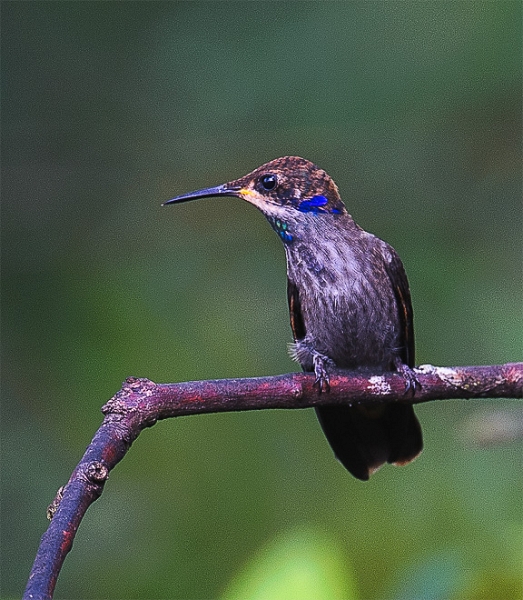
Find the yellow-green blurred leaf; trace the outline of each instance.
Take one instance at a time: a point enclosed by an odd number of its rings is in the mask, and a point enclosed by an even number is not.
[[[344,552],[336,542],[325,534],[314,529],[302,527],[286,532],[277,537],[252,557],[243,570],[231,583],[223,595],[222,600],[318,600],[352,600],[357,598],[352,568]]]

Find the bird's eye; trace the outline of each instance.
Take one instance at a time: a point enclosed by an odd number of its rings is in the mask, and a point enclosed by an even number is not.
[[[267,191],[271,191],[272,190],[276,187],[277,183],[277,179],[276,175],[272,174],[267,174],[269,175],[265,175],[260,178],[260,184],[263,189]]]

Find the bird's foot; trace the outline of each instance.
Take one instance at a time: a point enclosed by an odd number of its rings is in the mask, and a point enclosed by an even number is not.
[[[396,359],[394,364],[398,373],[401,374],[405,382],[405,390],[404,394],[406,395],[410,393],[413,397],[415,394],[417,389],[421,389],[421,385],[418,380],[413,370],[399,359]]]
[[[323,392],[329,392],[330,390],[329,375],[326,368],[326,364],[333,364],[331,359],[326,356],[321,354],[317,352],[313,352],[313,359],[314,371],[316,378],[313,386],[317,389],[320,394]]]

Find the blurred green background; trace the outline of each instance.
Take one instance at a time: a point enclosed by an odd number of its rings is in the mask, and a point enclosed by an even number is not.
[[[20,596],[46,523],[45,508],[68,477],[101,421],[100,407],[130,374],[162,382],[278,374],[298,369],[285,350],[291,337],[286,304],[284,252],[277,237],[256,209],[233,199],[215,199],[162,209],[159,203],[181,192],[225,182],[283,154],[297,154],[316,162],[333,176],[356,222],[390,242],[403,258],[411,282],[417,337],[417,362],[445,365],[498,363],[522,360],[521,2],[487,2],[19,2],[2,2],[2,344],[2,597]],[[420,406],[417,411],[425,429],[426,450],[414,464],[402,470],[386,467],[365,484],[350,477],[334,459],[311,409],[188,417],[162,422],[143,433],[110,478],[102,497],[87,513],[58,583],[56,598],[357,598],[361,600],[520,599],[523,550],[521,444],[477,449],[462,434],[474,412],[489,406],[515,407],[515,402],[457,401]]]

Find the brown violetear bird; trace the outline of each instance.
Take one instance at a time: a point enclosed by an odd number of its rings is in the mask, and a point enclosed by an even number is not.
[[[276,159],[231,182],[177,196],[164,204],[178,203],[212,196],[232,196],[244,199],[262,212],[283,242],[287,261],[288,299],[294,343],[290,352],[306,372],[315,372],[319,392],[329,391],[329,370],[340,369],[399,372],[405,380],[406,392],[414,392],[419,385],[414,374],[414,337],[412,308],[408,282],[401,260],[390,245],[360,228],[351,217],[341,199],[336,185],[327,173],[305,159],[293,156]],[[403,466],[418,456],[423,446],[421,428],[410,403],[396,403],[379,406],[322,406],[315,409],[324,432],[337,458],[357,478],[365,480],[385,462]]]

